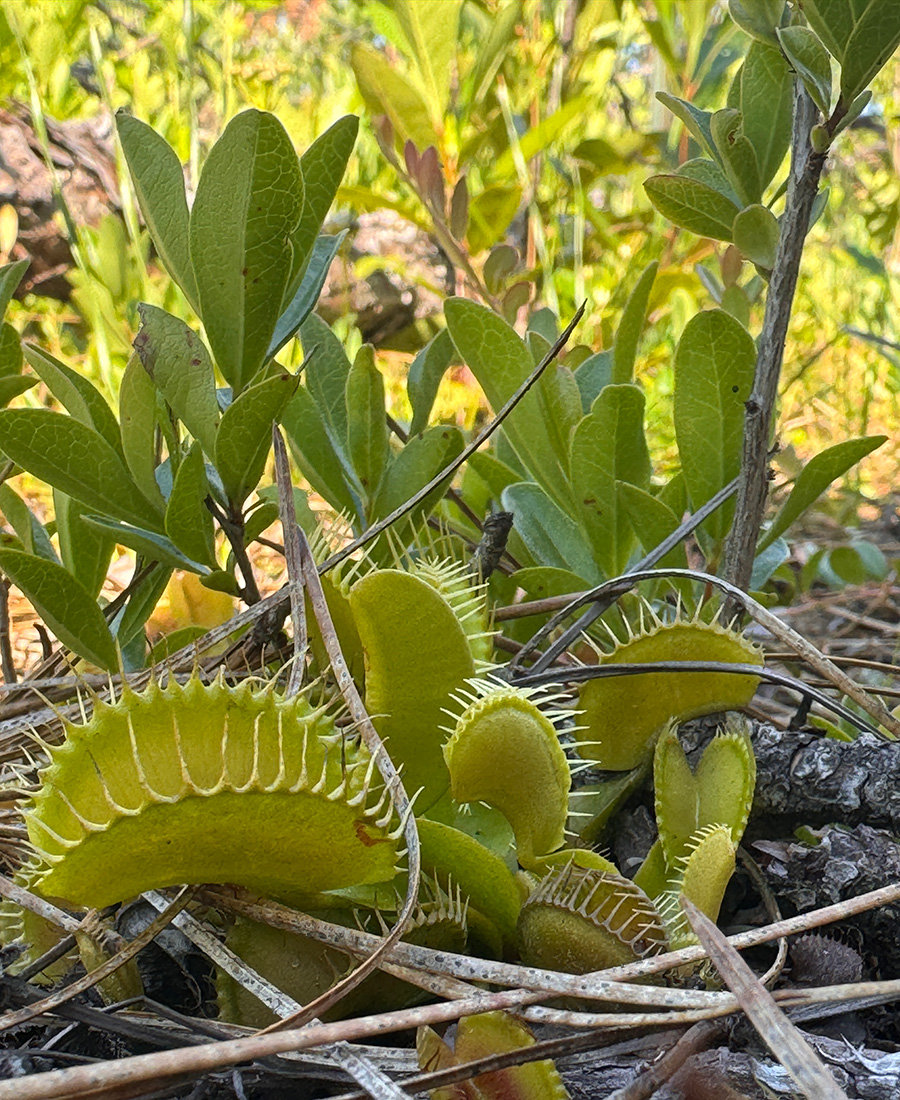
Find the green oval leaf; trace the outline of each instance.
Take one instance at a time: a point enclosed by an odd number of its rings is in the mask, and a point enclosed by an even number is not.
[[[383,378],[375,363],[373,347],[367,344],[360,348],[347,379],[346,399],[348,422],[348,446],[352,463],[363,490],[370,499],[375,495],[389,457],[389,443],[385,407],[385,390]]]
[[[646,318],[649,299],[658,268],[658,261],[652,261],[643,271],[630,295],[626,304],[617,330],[613,347],[613,363],[612,382],[617,383],[628,383],[632,381],[637,348]]]
[[[451,362],[455,351],[449,332],[445,329],[436,335],[416,356],[409,368],[407,380],[407,390],[413,414],[409,430],[411,435],[418,434],[425,429],[443,376]]]
[[[605,386],[595,401],[590,415],[582,420],[572,437],[570,465],[578,519],[590,542],[597,567],[605,577],[615,576],[624,568],[634,544],[634,535],[626,514],[620,510],[616,482],[623,481],[645,488],[649,487],[650,463],[643,423],[645,400],[642,392],[633,385],[613,385]]]
[[[780,509],[771,525],[758,544],[757,553],[761,552],[786,531],[812,505],[831,483],[873,451],[884,444],[888,437],[880,435],[848,440],[828,448],[812,458],[804,467],[797,479],[790,495]]]
[[[84,523],[103,533],[117,542],[134,550],[150,562],[155,562],[173,569],[182,569],[196,573],[205,574],[209,572],[208,568],[182,554],[171,540],[164,536],[148,530],[111,520],[104,517],[85,514],[81,517]]]
[[[739,208],[736,204],[709,186],[696,180],[676,175],[656,175],[645,181],[644,187],[649,199],[659,211],[676,225],[699,235],[726,241],[731,241],[731,226]]]
[[[266,355],[270,358],[275,356],[298,331],[315,306],[320,294],[332,262],[347,234],[347,229],[334,236],[320,236],[315,242],[307,265],[303,271],[301,280],[287,307],[278,319]]]
[[[352,114],[341,118],[315,140],[299,159],[304,185],[304,197],[301,217],[291,239],[294,251],[291,282],[285,300],[292,300],[297,293],[309,257],[341,182],[358,133],[359,119]]]
[[[752,338],[738,321],[722,310],[700,312],[686,326],[676,350],[675,363],[674,423],[682,468],[692,507],[698,508],[736,476],[739,470],[743,434],[744,406],[752,388],[756,359],[756,349]],[[714,540],[723,538],[729,529],[734,505],[729,501],[705,522],[704,528]]]
[[[534,363],[524,343],[507,323],[487,308],[466,299],[450,298],[445,305],[445,315],[452,340],[462,358],[472,371],[495,411],[502,407],[534,370]],[[526,394],[504,420],[503,430],[520,460],[534,479],[564,508],[569,508],[568,475],[564,460],[556,453],[547,423],[547,410],[536,387]]]
[[[303,475],[314,490],[318,493],[337,511],[356,518],[360,523],[364,522],[364,509],[355,488],[350,488],[345,468],[334,446],[319,407],[306,386],[300,386],[282,413],[282,423],[290,441],[292,452]]]
[[[164,500],[155,477],[156,466],[157,388],[142,364],[139,356],[136,352],[130,357],[121,381],[119,396],[119,411],[124,457],[129,470],[136,483],[147,498],[163,508]]]
[[[138,307],[142,325],[133,344],[144,368],[178,418],[201,444],[209,457],[215,454],[216,430],[220,414],[216,395],[215,374],[212,361],[204,343],[184,322],[163,310],[143,302]]]
[[[53,494],[55,514],[62,563],[83,585],[92,597],[97,598],[106,578],[116,541],[84,522],[82,518],[86,508],[82,503],[54,489]]]
[[[159,256],[194,308],[198,308],[197,288],[189,252],[189,214],[182,166],[175,152],[164,139],[149,126],[120,109],[116,114],[116,126],[141,212]]]
[[[43,481],[102,513],[153,529],[161,526],[161,517],[139,491],[118,454],[99,433],[71,417],[44,409],[7,409],[0,411],[0,449],[18,465]]]
[[[195,443],[182,461],[178,469],[166,510],[165,521],[166,534],[175,546],[188,557],[212,568],[216,567],[213,518],[205,503],[206,498],[210,493],[203,458],[199,443]]]
[[[277,421],[297,389],[298,378],[286,372],[279,373],[250,387],[238,396],[227,409],[218,428],[216,443],[216,466],[230,502],[238,508],[257,484],[263,472],[271,444],[272,423]]]
[[[412,141],[420,151],[437,142],[429,110],[422,96],[410,82],[394,68],[385,56],[368,46],[358,43],[351,50],[351,63],[362,97],[375,115],[386,114],[401,143]]]
[[[733,227],[733,238],[735,246],[753,263],[768,271],[773,270],[780,234],[778,219],[764,206],[755,204],[747,207],[736,216]]]
[[[303,204],[303,183],[298,158],[283,126],[274,116],[251,108],[232,119],[208,156],[200,179],[190,219],[190,251],[204,324],[219,369],[238,394],[263,366],[292,270],[291,237],[299,222]]]
[[[777,29],[778,40],[788,60],[801,79],[812,100],[823,114],[829,116],[832,94],[832,73],[830,56],[819,38],[810,28],[801,26],[790,26]]]
[[[102,611],[91,595],[71,573],[58,563],[17,550],[0,550],[0,568],[25,595],[46,624],[64,645],[80,656],[104,669],[115,670],[118,666],[117,650]]]
[[[862,6],[856,1],[852,6],[854,14],[861,12],[848,40],[842,58],[841,81],[841,96],[848,105],[867,86],[892,56],[900,43],[900,6],[891,0],[869,0],[868,4]],[[817,6],[820,10],[825,6],[822,0],[818,0]]]
[[[539,486],[530,482],[521,482],[508,486],[502,493],[503,507],[514,514],[515,527],[530,553],[538,563],[575,574],[590,584],[599,579],[591,547],[579,526],[551,500]]]
[[[0,485],[0,511],[5,519],[10,525],[27,552],[58,563],[58,558],[46,530],[25,502],[11,487],[7,482]]]
[[[765,188],[772,181],[781,166],[790,143],[793,85],[792,77],[781,51],[758,42],[753,42],[747,54],[740,76],[740,102],[743,132],[753,146],[758,164],[761,185]]]
[[[84,377],[61,362],[45,351],[33,345],[24,345],[23,350],[25,358],[53,395],[76,420],[96,430],[112,448],[122,454],[122,444],[119,426],[114,414],[100,392]]]
[[[15,291],[18,287],[31,261],[24,259],[0,266],[0,319],[4,316],[8,305]]]

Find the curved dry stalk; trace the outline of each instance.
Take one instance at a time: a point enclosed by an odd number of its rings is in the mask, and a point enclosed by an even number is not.
[[[896,738],[900,738],[900,721],[891,712],[834,664],[801,635],[746,593],[723,579],[710,574],[686,569],[671,568],[635,571],[607,581],[582,594],[550,620],[532,639],[518,656],[518,660],[562,624],[569,615],[583,605],[597,601],[607,601],[606,607],[641,581],[671,578],[682,578],[700,582],[719,589],[776,638],[788,646],[811,667],[859,705],[867,714]],[[556,656],[564,639],[567,647],[574,639],[570,628],[541,655],[530,672],[542,671]]]
[[[292,535],[296,540],[301,573],[338,688],[348,707],[349,712],[384,781],[393,805],[403,825],[408,858],[408,880],[407,891],[393,927],[388,935],[380,939],[376,937],[377,945],[356,969],[300,1011],[293,1013],[267,1030],[273,1030],[307,1022],[320,1015],[358,985],[379,966],[379,962],[399,939],[413,917],[418,895],[421,872],[421,858],[417,825],[411,803],[401,779],[370,718],[346,664],[327,604],[317,568],[305,533],[295,523]]]

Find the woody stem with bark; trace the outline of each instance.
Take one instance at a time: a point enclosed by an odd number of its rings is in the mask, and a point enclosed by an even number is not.
[[[768,482],[768,454],[772,417],[777,395],[784,350],[805,239],[826,155],[813,149],[809,134],[818,120],[818,112],[800,80],[795,79],[790,175],[776,258],[769,285],[762,331],[759,337],[754,385],[746,404],[741,471],[734,521],[726,549],[725,578],[744,591],[749,585],[756,545],[765,510]]]

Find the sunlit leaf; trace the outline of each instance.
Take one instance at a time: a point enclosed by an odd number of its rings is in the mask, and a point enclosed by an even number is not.
[[[192,305],[197,306],[197,289],[189,253],[189,216],[182,165],[168,142],[147,125],[120,109],[116,115],[116,125],[142,215],[161,259]]]
[[[830,447],[816,455],[804,466],[795,483],[790,495],[780,509],[771,525],[760,540],[757,549],[758,554],[789,529],[832,483],[865,457],[887,441],[888,436],[880,435],[848,440]]]

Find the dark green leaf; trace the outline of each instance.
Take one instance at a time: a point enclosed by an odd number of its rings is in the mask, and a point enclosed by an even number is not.
[[[286,372],[279,373],[253,385],[238,396],[225,412],[218,429],[216,443],[216,466],[231,504],[239,508],[250,492],[254,490],[262,475],[271,445],[272,424],[279,420],[287,404],[297,391],[298,378]]]
[[[5,322],[0,325],[0,377],[20,376],[23,364],[23,354],[21,340],[17,331],[9,324]],[[29,385],[34,384],[35,379],[28,379]]]
[[[200,179],[190,219],[190,249],[204,324],[218,368],[237,394],[254,378],[264,363],[292,271],[292,234],[300,221],[304,193],[298,158],[283,126],[273,115],[250,109],[233,118],[209,154]]]
[[[201,444],[209,457],[214,456],[219,410],[216,393],[214,368],[205,344],[184,322],[163,310],[143,302],[138,308],[141,319],[141,328],[133,343],[144,368],[178,418]]]
[[[801,79],[810,97],[823,114],[828,116],[831,108],[832,86],[832,73],[830,56],[819,38],[810,28],[801,26],[790,26],[777,31],[779,41],[788,60]]]
[[[450,298],[444,306],[448,329],[458,351],[477,379],[493,408],[497,410],[509,399],[535,369],[526,346],[511,327],[485,307],[463,298]],[[538,393],[531,389],[504,420],[503,428],[519,459],[551,496],[564,506],[569,506],[568,468],[555,452],[546,421],[546,410]]]
[[[0,568],[26,596],[45,623],[66,647],[97,666],[112,671],[117,668],[118,662],[116,647],[101,610],[92,596],[70,572],[57,563],[17,550],[0,550]]]
[[[731,109],[725,109],[714,113],[711,122],[713,137],[720,152],[723,166],[726,176],[743,204],[757,203],[761,200],[762,187],[756,155],[750,140],[740,131],[741,121],[740,111]]]
[[[335,450],[344,451],[347,439],[346,386],[351,366],[340,341],[327,324],[317,314],[311,314],[301,327],[300,334],[304,352],[308,360],[306,367],[306,386],[321,413],[325,427],[332,439]]]
[[[843,61],[844,51],[851,34],[857,18],[857,0],[803,0],[803,13],[809,24],[832,55],[839,61]],[[864,7],[869,0],[863,0]]]
[[[546,421],[551,443],[561,464],[567,467],[571,436],[583,415],[581,394],[573,373],[569,368],[557,362],[548,365],[536,386],[543,406],[546,411]],[[530,333],[529,339],[537,338],[546,349],[546,342],[537,333]]]
[[[756,359],[755,345],[747,331],[732,317],[721,310],[699,312],[685,328],[675,353],[674,422],[681,464],[692,507],[696,510],[736,475],[739,469],[743,434],[744,406],[752,388]],[[728,534],[734,503],[728,502],[703,525],[712,538],[719,540]]]
[[[299,159],[304,183],[304,201],[300,220],[292,236],[294,252],[292,260],[292,278],[285,298],[290,301],[296,296],[310,253],[318,238],[324,221],[342,179],[358,133],[359,119],[351,114],[340,119],[314,141]]]
[[[682,121],[690,133],[705,152],[717,159],[719,155],[712,137],[710,126],[711,114],[695,106],[689,102],[664,92],[656,92],[657,99]]]
[[[40,522],[25,502],[6,482],[0,485],[0,511],[5,519],[14,530],[26,552],[54,561],[59,560],[44,526]]]
[[[0,408],[4,407],[16,397],[36,384],[36,377],[20,375],[16,376],[10,376],[0,377]]]
[[[169,272],[181,288],[194,308],[198,308],[197,288],[189,253],[189,217],[182,166],[175,152],[162,137],[147,125],[120,109],[116,115],[117,130],[129,169],[140,209],[157,251]]]
[[[205,501],[210,492],[202,453],[199,443],[195,443],[181,462],[177,471],[165,514],[165,528],[170,541],[187,557],[212,568],[216,568],[213,520]]]
[[[172,574],[171,567],[157,563],[138,584],[130,596],[125,606],[111,623],[112,632],[121,648],[127,647],[143,629],[144,625],[154,610]]]
[[[729,0],[729,12],[734,22],[753,37],[772,45],[776,45],[775,30],[781,21],[781,13],[784,7],[784,0]]]
[[[834,481],[886,441],[888,437],[882,435],[848,440],[830,447],[816,455],[806,464],[797,479],[790,495],[784,503],[769,528],[761,539],[757,549],[759,553],[770,545],[794,523]]]
[[[289,439],[294,456],[302,473],[313,489],[323,497],[335,510],[364,523],[365,513],[357,492],[349,487],[348,476],[343,463],[336,450],[319,407],[305,386],[299,386],[295,395],[284,410],[282,422]]]
[[[616,482],[625,481],[643,488],[649,487],[650,463],[643,425],[645,398],[636,386],[611,384],[603,388],[590,413],[579,425],[572,438],[570,466],[578,519],[589,540],[595,561],[602,575],[609,577],[619,574],[625,566],[634,543],[634,536],[626,514],[620,511]]]
[[[267,353],[268,358],[274,357],[298,331],[313,309],[319,297],[330,267],[348,231],[344,230],[335,236],[319,236],[315,242],[310,257],[297,290],[287,307],[277,321]]]
[[[139,355],[135,353],[130,358],[122,378],[119,395],[119,409],[124,457],[129,470],[136,483],[147,498],[164,507],[165,503],[155,477],[156,464],[157,390],[153,381],[142,365]]]
[[[675,174],[695,180],[710,187],[739,207],[740,202],[722,168],[714,161],[707,158],[695,158],[685,162],[678,167]]]
[[[533,558],[542,565],[572,572],[592,585],[599,577],[590,545],[576,523],[554,503],[538,485],[532,482],[521,482],[508,486],[503,492],[502,499],[503,507],[514,514],[514,525]]]
[[[737,205],[714,189],[698,181],[676,175],[658,175],[650,178],[644,183],[645,190],[653,205],[676,225],[699,235],[730,242],[733,220],[739,209]]]
[[[43,350],[27,343],[23,350],[26,359],[53,395],[76,420],[96,430],[117,453],[122,454],[122,444],[118,422],[106,401],[97,389],[85,378]]]
[[[627,516],[645,553],[654,549],[678,528],[681,520],[664,501],[635,484],[619,481],[615,485],[619,498],[619,507]],[[658,568],[687,568],[688,564],[684,544],[680,544],[657,562]]]
[[[372,499],[378,488],[390,454],[388,430],[386,418],[384,380],[375,363],[372,345],[365,344],[360,348],[347,379],[346,400],[348,424],[348,447],[350,458],[359,481],[368,498]]]
[[[633,373],[638,344],[644,327],[650,295],[658,268],[658,261],[652,261],[643,271],[630,295],[623,312],[616,334],[613,349],[613,361],[612,382],[617,383],[627,383],[633,381]]]
[[[442,330],[418,353],[409,368],[407,380],[407,390],[413,414],[410,426],[410,435],[416,435],[425,429],[444,374],[452,361],[455,350],[448,331]]]
[[[122,523],[100,516],[84,514],[81,521],[118,543],[134,550],[148,562],[155,562],[173,569],[181,569],[196,573],[205,574],[209,572],[208,567],[189,558],[180,552],[173,542],[165,536],[145,529]]]
[[[92,597],[97,598],[106,578],[116,541],[81,520],[85,510],[84,505],[63,493],[54,490],[53,496],[62,563],[82,584]]]
[[[780,50],[754,41],[748,52],[740,75],[740,104],[743,132],[753,146],[758,164],[760,181],[764,189],[772,181],[781,166],[790,143],[793,83],[789,68]]]
[[[603,388],[612,382],[612,372],[613,366],[611,350],[603,350],[592,355],[581,362],[573,373],[581,394],[583,413],[588,414],[595,400]]]
[[[858,18],[844,50],[841,73],[841,96],[848,105],[858,94],[862,92],[892,56],[900,43],[900,6],[893,0],[870,0],[863,9],[854,3]],[[818,8],[823,8],[822,0],[818,0]]]
[[[373,519],[384,518],[410,498],[459,455],[464,445],[462,433],[454,426],[436,425],[411,438],[391,463],[384,476],[371,510]],[[434,506],[446,490],[447,483],[443,482],[411,513],[406,522],[407,529],[414,527]]]
[[[0,266],[0,319],[4,316],[8,305],[15,291],[18,287],[31,261],[24,259]]]
[[[752,262],[762,268],[771,271],[774,266],[780,231],[778,221],[773,213],[763,205],[755,204],[747,207],[736,216],[733,228],[734,245]]]
[[[71,417],[44,409],[7,409],[0,411],[0,449],[18,465],[46,483],[106,514],[152,528],[161,527],[161,516],[141,494],[119,456],[99,433]]]

